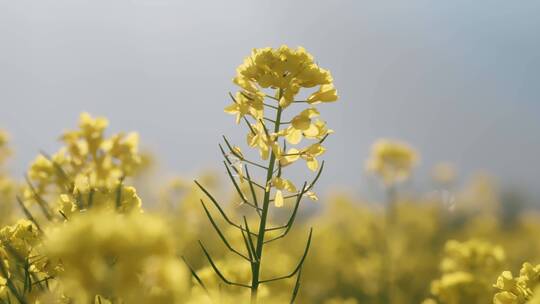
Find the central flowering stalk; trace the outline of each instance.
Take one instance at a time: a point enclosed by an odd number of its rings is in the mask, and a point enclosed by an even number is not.
[[[266,166],[247,158],[239,147],[233,146],[224,138],[228,151],[221,147],[229,176],[244,204],[253,208],[258,216],[258,230],[252,232],[245,215],[243,224],[234,223],[226,215],[216,201],[203,186],[197,183],[224,217],[228,223],[241,231],[244,237],[247,255],[232,248],[213,219],[204,202],[202,204],[214,227],[227,247],[248,261],[251,266],[252,277],[250,285],[227,280],[215,265],[205,247],[201,245],[213,268],[225,283],[251,289],[251,302],[256,303],[259,284],[290,278],[298,274],[296,286],[293,293],[293,301],[296,296],[300,279],[299,274],[311,243],[311,232],[302,257],[298,265],[290,274],[270,279],[262,279],[261,268],[264,245],[287,235],[293,224],[301,199],[306,196],[316,201],[317,197],[311,190],[322,172],[323,165],[316,159],[326,151],[322,144],[333,131],[326,127],[326,123],[318,118],[320,114],[316,107],[317,104],[336,101],[338,97],[330,72],[318,66],[311,55],[302,48],[292,49],[284,45],[277,49],[267,48],[254,50],[237,69],[237,74],[233,81],[240,89],[235,95],[231,94],[232,103],[225,108],[225,112],[236,116],[236,124],[243,122],[248,126],[247,142],[248,146],[257,149],[261,160],[267,161]],[[298,189],[292,181],[284,177],[284,168],[300,160],[304,160],[308,168],[317,173],[311,182],[305,182],[302,188]],[[296,202],[288,222],[279,226],[269,228],[269,217],[272,205],[278,208],[283,206],[290,198]],[[264,170],[264,183],[259,183],[250,175],[248,167],[253,167]],[[248,182],[252,198],[250,200],[238,184]],[[313,89],[306,98],[299,100],[298,96],[302,89]],[[262,202],[259,206],[257,191],[263,192]],[[268,239],[269,231],[280,233],[276,236]],[[300,147],[303,141],[307,143]]]

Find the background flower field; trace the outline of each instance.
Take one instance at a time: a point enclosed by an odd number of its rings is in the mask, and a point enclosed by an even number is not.
[[[188,303],[456,304],[461,303],[540,304],[540,189],[537,160],[540,153],[539,52],[540,5],[534,1],[485,3],[460,0],[438,3],[415,0],[399,3],[351,1],[220,1],[134,0],[126,1],[80,0],[0,1],[0,304],[105,303],[111,304]]]
[[[268,248],[266,270],[269,275],[280,275],[293,267],[301,253],[306,231],[314,227],[313,245],[302,274],[298,303],[452,303],[490,303],[495,295],[505,290],[513,296],[501,297],[496,303],[534,303],[535,282],[539,281],[538,270],[521,271],[523,276],[529,275],[527,289],[519,289],[512,285],[512,276],[505,270],[510,270],[516,278],[524,262],[537,263],[540,243],[537,236],[540,231],[539,214],[519,204],[512,196],[503,197],[490,176],[477,175],[461,186],[455,184],[455,169],[448,164],[442,164],[434,168],[432,179],[436,192],[424,193],[408,189],[406,184],[396,188],[394,216],[390,227],[383,202],[366,200],[351,194],[337,192],[326,195],[317,201],[304,203],[297,220],[297,226],[282,242]],[[18,207],[16,195],[33,197],[32,191],[19,178],[9,175],[4,166],[12,155],[7,134],[2,132],[1,218],[3,227],[0,231],[5,268],[15,267],[8,277],[16,282],[16,289],[27,298],[26,303],[55,303],[66,300],[64,293],[85,303],[96,295],[114,294],[128,303],[202,303],[217,297],[224,303],[236,303],[249,296],[242,290],[223,284],[212,270],[197,244],[198,239],[204,241],[227,276],[241,282],[249,282],[249,269],[219,241],[201,207],[200,200],[204,195],[192,181],[193,177],[181,176],[169,178],[157,176],[153,167],[157,156],[138,152],[136,135],[114,135],[99,140],[117,140],[120,162],[103,176],[115,176],[115,169],[128,164],[133,176],[124,179],[126,193],[122,197],[120,215],[136,207],[136,214],[121,218],[106,210],[114,208],[117,192],[102,193],[104,204],[95,215],[80,215],[81,219],[49,226],[37,203],[29,204],[36,215],[33,219],[49,235],[44,245],[38,236],[38,227],[23,215],[30,210]],[[224,175],[217,172],[205,172],[195,178],[226,200],[225,208],[235,220],[246,210],[240,198],[224,180]],[[290,292],[296,281],[291,279],[265,286],[260,295],[262,303],[281,303],[290,301]],[[44,178],[58,173],[44,155],[39,155],[29,170],[27,179]],[[85,114],[81,118],[81,130],[65,134],[94,134],[95,128],[105,132],[106,120],[94,119]],[[59,219],[75,217],[77,203],[61,197],[62,214],[53,215]],[[5,275],[0,283],[0,299],[6,303],[16,302],[16,297],[10,289]],[[127,261],[119,261],[111,274],[107,270],[106,256],[113,255],[130,257]],[[187,259],[212,296],[208,296],[197,280],[190,275],[182,259]],[[62,266],[39,262],[39,256],[45,252],[50,259],[56,257],[62,260]],[[27,274],[16,270],[16,256],[30,263]],[[224,230],[234,246],[241,244],[243,238],[232,230]],[[285,220],[278,215],[293,207],[293,203],[286,200],[283,208],[277,208],[278,220]],[[135,271],[146,273],[143,281],[128,279]],[[28,278],[30,284],[18,282],[16,274]],[[128,193],[140,188],[143,204],[135,193]],[[137,294],[158,287],[161,292]],[[150,289],[141,289],[140,284],[150,284]],[[92,268],[98,265],[105,268],[100,271]],[[87,181],[79,181],[81,190]],[[59,190],[54,184],[48,191]],[[388,299],[390,287],[392,296]]]

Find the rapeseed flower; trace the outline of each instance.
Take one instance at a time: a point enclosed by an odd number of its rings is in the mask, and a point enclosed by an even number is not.
[[[327,127],[325,122],[314,118],[320,115],[319,110],[312,106],[293,116],[289,122],[282,121],[282,113],[294,102],[303,102],[313,105],[323,102],[329,102],[338,100],[337,92],[333,85],[333,79],[330,72],[319,67],[314,61],[313,57],[302,48],[292,49],[286,46],[282,46],[278,49],[266,48],[253,50],[252,54],[244,60],[244,63],[237,68],[237,74],[233,81],[242,89],[232,97],[233,103],[225,108],[225,112],[236,115],[236,123],[248,116],[256,121],[249,124],[248,145],[258,149],[263,160],[267,160],[271,152],[285,165],[300,159],[300,157],[286,157],[295,151],[304,153],[301,158],[306,160],[310,169],[315,170],[318,166],[314,157],[323,153],[323,148],[314,154],[313,149],[319,147],[312,144],[308,147],[300,148],[284,153],[279,141],[283,137],[289,144],[296,145],[300,143],[303,138],[317,140],[319,145],[333,131]],[[304,101],[294,101],[300,90],[317,87],[320,89],[313,93]],[[280,122],[264,116],[268,110],[280,112]],[[264,90],[269,88],[276,90],[276,95],[267,95]],[[275,127],[266,126],[266,122],[273,122]],[[265,98],[276,102],[265,103]]]
[[[305,160],[307,166],[310,170],[315,171],[319,168],[319,163],[316,157],[320,156],[325,153],[326,149],[319,143],[315,143],[301,150],[294,148],[289,149],[281,160],[281,165],[286,166],[296,161],[301,158]]]
[[[494,286],[498,291],[495,295],[493,301],[494,304],[514,304],[537,303],[540,299],[540,265],[533,266],[531,263],[524,263],[519,273],[519,277],[514,277],[510,271],[505,271],[497,278],[497,282]]]
[[[439,279],[432,282],[431,287],[431,292],[443,303],[449,304],[470,303],[480,303],[490,296],[491,292],[491,284],[505,259],[505,251],[499,246],[493,245],[488,242],[474,239],[464,242],[460,242],[453,240],[447,242],[444,249],[445,256],[440,265],[442,275]]]
[[[291,104],[301,88],[310,88],[319,86],[320,90],[309,97],[308,100],[313,102],[318,101],[333,101],[337,100],[337,95],[335,89],[327,87],[333,82],[330,72],[319,67],[315,62],[312,56],[303,48],[292,49],[287,46],[282,46],[277,49],[268,48],[254,49],[251,55],[244,60],[244,63],[237,68],[237,74],[233,81],[247,92],[256,94],[266,88],[279,89],[283,92],[280,98],[280,106],[286,108]]]
[[[418,162],[418,155],[416,151],[407,144],[399,141],[384,139],[380,139],[373,144],[371,150],[371,154],[366,163],[366,167],[368,171],[379,176],[383,180],[385,184],[390,185],[406,180],[411,174],[413,168]]]
[[[111,197],[121,188],[123,179],[134,175],[142,165],[142,158],[138,151],[138,133],[132,133],[126,134],[120,133],[107,137],[105,131],[108,125],[108,120],[102,117],[93,118],[87,113],[82,113],[79,120],[79,129],[67,131],[60,137],[64,145],[59,151],[51,156],[40,154],[30,166],[27,175],[28,183],[24,190],[24,197],[26,202],[37,202],[48,215],[49,220],[54,215],[59,215],[58,210],[65,212],[64,216],[76,209],[81,210],[92,206],[94,195],[105,195]],[[141,204],[134,197],[134,189],[125,189],[121,192],[127,191],[127,197],[134,199],[125,204],[121,202],[120,207],[130,204],[129,210]],[[46,202],[59,202],[56,206],[46,205]],[[101,199],[97,201],[104,202],[108,200]]]
[[[106,299],[131,303],[181,303],[186,297],[188,277],[186,271],[175,255],[173,237],[165,222],[154,216],[135,213],[124,215],[108,211],[95,210],[77,217],[47,232],[44,244],[44,251],[51,260],[61,264],[64,270],[58,274],[59,281],[65,286],[66,295],[81,303],[86,303],[98,295]]]
[[[224,137],[229,153],[221,147],[229,176],[244,205],[253,208],[260,217],[256,225],[257,236],[255,241],[251,240],[252,235],[247,217],[243,215],[244,225],[236,224],[229,219],[213,196],[198,181],[197,184],[223,216],[227,223],[247,235],[243,242],[248,253],[244,254],[234,248],[225,237],[202,200],[202,205],[214,228],[228,249],[248,262],[251,270],[251,283],[231,283],[221,275],[204,245],[200,244],[213,269],[226,284],[244,287],[251,290],[251,303],[256,303],[260,284],[278,281],[297,275],[299,280],[300,272],[311,243],[311,232],[300,264],[289,276],[263,281],[260,277],[264,244],[284,237],[291,229],[301,199],[306,196],[316,200],[316,195],[311,191],[322,170],[320,170],[313,182],[305,185],[299,193],[293,182],[284,177],[284,167],[300,159],[305,160],[309,169],[315,171],[320,167],[318,159],[326,150],[321,144],[331,132],[323,121],[314,119],[320,116],[320,112],[314,105],[319,103],[336,101],[338,97],[330,72],[319,67],[311,55],[302,48],[292,49],[287,46],[282,46],[276,49],[270,48],[255,49],[236,70],[236,75],[233,81],[240,89],[235,95],[229,94],[233,102],[225,108],[225,112],[236,116],[237,125],[243,118],[248,127],[247,142],[250,147],[257,149],[262,160],[267,162],[266,166],[245,158],[238,148],[232,145]],[[290,220],[286,224],[267,230],[269,208],[272,201],[275,207],[282,207],[286,198],[297,198]],[[248,166],[266,170],[266,179],[262,182],[256,182],[249,173]],[[301,89],[317,88],[316,92],[311,92],[305,100],[296,100]],[[295,113],[293,103],[311,105]],[[303,139],[314,140],[303,147],[296,147]],[[257,191],[263,191],[262,200],[259,205]],[[287,144],[295,146],[287,149]],[[241,188],[238,184],[237,179],[242,183]],[[284,191],[289,192],[286,197]],[[248,197],[246,190],[250,192]]]

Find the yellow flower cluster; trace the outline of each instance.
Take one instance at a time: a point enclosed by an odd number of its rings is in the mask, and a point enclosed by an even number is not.
[[[413,168],[418,162],[418,153],[411,147],[407,144],[399,141],[384,139],[377,140],[372,146],[370,158],[366,161],[366,170],[379,176],[388,186],[405,180],[409,177]]]
[[[62,215],[69,219],[73,216],[79,214],[79,211],[86,208],[115,210],[121,213],[138,212],[142,212],[142,205],[141,200],[137,194],[135,187],[123,186],[116,189],[111,189],[103,188],[95,190],[89,190],[86,192],[78,192],[83,193],[87,195],[76,197],[72,195],[63,194],[59,195],[57,204],[58,210],[62,212]]]
[[[77,303],[89,303],[96,295],[118,303],[183,303],[187,290],[188,275],[184,266],[175,255],[175,247],[172,234],[164,221],[156,217],[139,213],[123,214],[105,211],[93,211],[81,216],[77,217],[48,232],[44,244],[45,252],[50,259],[62,264],[64,270],[57,275],[65,289],[65,293]]]
[[[498,278],[494,287],[500,291],[494,296],[493,303],[496,304],[523,304],[527,303],[531,304],[540,302],[540,264],[535,266],[529,263],[524,263],[521,269],[518,277],[514,277],[510,271],[504,271]]]
[[[6,226],[0,229],[0,244],[5,247],[9,247],[17,256],[22,257],[28,257],[32,251],[34,247],[38,244],[39,240],[39,236],[37,228],[33,223],[27,220],[20,220],[15,224],[10,226]]]
[[[105,130],[109,122],[103,117],[93,118],[87,113],[82,113],[79,122],[79,129],[65,132],[60,139],[66,145],[52,156],[39,155],[31,165],[28,171],[28,185],[24,191],[25,201],[35,201],[39,203],[48,199],[59,202],[59,209],[68,214],[72,211],[85,209],[92,206],[95,196],[106,196],[108,201],[113,201],[122,179],[133,175],[141,164],[141,157],[138,152],[138,133],[120,133],[106,137]],[[133,209],[134,206],[139,205],[138,198],[133,198],[124,209]],[[132,197],[136,194],[134,189],[130,188],[121,191],[127,191],[128,197]],[[58,213],[54,210],[54,215]]]
[[[284,92],[280,98],[280,107],[287,107],[293,102],[294,98],[299,92],[301,88],[309,88],[318,87],[318,90],[310,95],[307,100],[309,103],[328,102],[337,100],[336,90],[333,86],[333,80],[330,72],[321,68],[314,62],[314,58],[303,48],[299,46],[296,50],[284,45],[277,49],[268,48],[254,49],[251,55],[244,60],[244,63],[237,68],[237,74],[233,81],[245,91],[250,98],[252,94],[260,96],[264,96],[261,89],[269,88],[276,89],[280,89]]]
[[[445,255],[440,265],[442,273],[441,278],[432,282],[431,291],[441,303],[451,304],[468,303],[480,303],[489,297],[491,293],[491,283],[505,260],[505,254],[502,247],[493,245],[488,242],[474,239],[469,241],[461,242],[451,240],[446,243],[444,251]]]
[[[0,267],[0,299],[2,299],[2,293],[7,296],[17,298],[17,297],[7,285],[8,278],[16,289],[20,289],[27,288],[24,281],[23,277],[31,278],[36,281],[42,280],[46,280],[56,274],[57,268],[48,262],[41,252],[41,239],[40,234],[36,226],[31,222],[27,220],[19,220],[15,224],[8,226],[4,226],[0,231],[0,263],[4,263]]]
[[[247,139],[249,146],[259,149],[261,158],[267,160],[272,152],[283,167],[303,158],[311,170],[315,171],[318,167],[318,162],[316,158],[325,152],[325,148],[321,144],[325,137],[334,131],[327,128],[325,122],[317,118],[321,115],[314,105],[323,102],[332,102],[338,99],[337,92],[333,85],[333,79],[330,72],[319,67],[314,61],[313,57],[302,48],[292,49],[286,46],[275,49],[270,48],[254,49],[251,55],[245,59],[243,64],[237,68],[237,74],[233,81],[242,89],[233,96],[233,103],[225,108],[225,112],[235,115],[237,123],[247,116],[251,117],[255,122],[247,122],[250,129]],[[292,116],[289,121],[285,121],[282,112],[294,103],[306,103],[312,106]],[[285,152],[283,147],[279,143],[279,138],[283,138],[291,145],[298,145],[303,138],[317,141],[303,148],[292,148]],[[312,93],[304,100],[295,100],[301,89],[315,87],[319,89]],[[264,116],[266,108],[277,111],[277,121]],[[273,122],[275,128],[267,128],[265,121]],[[265,89],[272,89],[276,92],[272,95],[265,94]],[[271,100],[273,104],[266,103],[265,99]]]

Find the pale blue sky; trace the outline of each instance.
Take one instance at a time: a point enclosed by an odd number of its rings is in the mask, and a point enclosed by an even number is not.
[[[320,65],[332,71],[342,101],[324,107],[323,116],[337,133],[328,140],[327,171],[322,181],[324,187],[342,185],[352,188],[367,187],[362,168],[371,143],[379,137],[399,138],[410,142],[423,154],[418,180],[438,161],[455,162],[464,176],[479,168],[499,176],[505,184],[519,185],[532,193],[540,194],[539,170],[540,140],[540,1],[421,1],[395,1],[386,4],[376,1],[218,1],[140,0],[136,1],[74,0],[54,1],[0,0],[0,126],[12,132],[17,156],[12,168],[19,175],[40,150],[53,151],[59,146],[54,141],[63,129],[74,126],[80,111],[107,116],[113,130],[138,130],[143,144],[155,150],[169,170],[183,174],[221,164],[216,143],[224,133],[239,142],[243,141],[245,130],[239,130],[222,110],[228,102],[227,92],[235,89],[231,82],[235,68],[253,48],[284,44],[305,46],[317,59]]]

